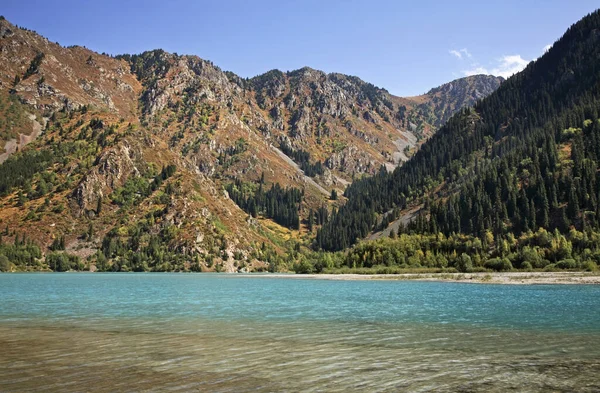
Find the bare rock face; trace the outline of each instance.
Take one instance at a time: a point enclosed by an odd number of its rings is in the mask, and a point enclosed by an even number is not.
[[[424,118],[431,124],[437,127],[442,125],[455,113],[461,108],[474,105],[478,100],[483,98],[495,91],[505,79],[503,78],[490,75],[474,75],[450,82],[430,90],[425,94],[426,100],[415,108],[415,112]]]
[[[258,76],[251,81],[252,85],[256,90],[256,101],[261,109],[265,109],[273,107],[274,100],[281,98],[285,93],[287,89],[287,79],[284,73],[278,70],[272,70],[262,75]]]
[[[281,131],[285,130],[285,119],[282,110],[280,106],[276,106],[271,109],[270,114],[273,120],[272,127]]]
[[[352,129],[351,132],[354,136],[361,139],[367,143],[372,145],[376,145],[378,143],[378,139],[375,137],[373,137],[363,131]]]
[[[315,177],[315,181],[316,180],[321,184],[326,185],[324,186],[330,187],[336,183],[336,178],[335,178],[330,170],[326,168],[323,173],[322,175],[319,175]]]
[[[285,116],[284,110],[289,115],[290,135],[295,138],[301,138],[313,134],[321,118],[326,117],[341,119],[352,115],[357,116],[356,109],[361,108],[361,116],[366,121],[373,124],[378,123],[378,117],[383,116],[387,119],[394,119],[394,109],[389,93],[357,78],[339,74],[329,74],[306,67],[295,71],[284,73],[274,70],[251,79],[249,83],[254,90],[256,99],[261,108],[268,110],[273,122],[274,128],[283,130],[281,118]]]
[[[311,121],[310,110],[306,107],[301,107],[294,115],[291,121],[291,130],[290,135],[295,138],[301,139],[306,137],[311,134]]]
[[[99,160],[98,165],[94,166],[90,171],[83,179],[73,193],[71,198],[76,204],[75,214],[79,216],[84,214],[89,215],[93,215],[98,213],[98,207],[102,200],[108,196],[115,189],[122,186],[131,176],[140,176],[140,169],[144,169],[145,164],[141,158],[141,151],[139,147],[130,145],[128,141],[124,141],[105,152]]]
[[[0,21],[0,38],[9,38],[13,36],[14,32],[10,25],[4,20]]]
[[[341,151],[333,154],[325,160],[325,166],[331,170],[337,170],[348,174],[359,173],[375,173],[376,169],[377,169],[375,164],[365,152],[361,151],[356,146],[348,146]]]
[[[206,154],[197,154],[191,159],[194,164],[199,172],[209,177],[213,176],[215,173],[218,162],[219,161]]]
[[[232,97],[242,91],[238,83],[232,83],[226,74],[210,62],[201,59],[196,56],[180,56],[157,50],[144,53],[138,56],[145,60],[151,59],[154,65],[148,70],[138,71],[138,78],[142,80],[151,74],[153,81],[147,88],[142,98],[145,114],[151,116],[177,101],[177,97],[186,92],[194,102],[204,101],[217,103],[232,102]]]

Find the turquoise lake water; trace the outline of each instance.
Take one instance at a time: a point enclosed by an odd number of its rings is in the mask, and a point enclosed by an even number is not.
[[[496,285],[406,281],[347,281],[206,274],[65,274],[0,274],[0,392],[43,391],[77,392],[86,391],[185,391],[229,392],[252,391],[328,391],[494,392],[517,391],[600,392],[600,285]]]

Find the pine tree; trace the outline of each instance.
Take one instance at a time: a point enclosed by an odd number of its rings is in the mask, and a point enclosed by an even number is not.
[[[395,229],[393,227],[390,231],[389,237],[392,239],[396,239],[397,238],[397,234]]]

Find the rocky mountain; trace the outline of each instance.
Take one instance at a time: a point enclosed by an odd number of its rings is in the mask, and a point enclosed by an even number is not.
[[[421,96],[410,98],[414,102],[412,111],[409,115],[421,120],[437,129],[440,127],[461,108],[474,105],[478,101],[484,98],[495,91],[504,80],[504,78],[490,75],[474,75],[453,81],[432,89],[425,94]]]
[[[352,179],[377,173],[384,164],[390,171],[402,163],[434,132],[442,118],[492,91],[496,78],[474,77],[456,81],[416,98],[399,98],[356,77],[304,68],[290,72],[274,70],[251,79],[242,78],[196,56],[184,56],[156,50],[136,55],[108,56],[80,47],[63,47],[27,29],[19,28],[0,18],[0,137],[4,146],[0,171],[0,224],[5,226],[4,239],[23,245],[33,241],[41,252],[31,252],[25,266],[48,267],[48,255],[64,269],[81,267],[106,270],[227,270],[271,268],[272,257],[299,239],[311,236],[313,216],[321,219],[344,202],[340,196]]]

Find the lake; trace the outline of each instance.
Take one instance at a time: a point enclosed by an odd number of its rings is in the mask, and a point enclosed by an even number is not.
[[[0,274],[0,392],[42,391],[47,392],[115,391],[306,392],[366,391],[371,392],[503,392],[511,390],[522,392],[596,392],[600,390],[600,285],[496,285],[438,282],[398,281],[348,281],[257,277],[217,274],[147,274],[52,273],[48,274]]]

